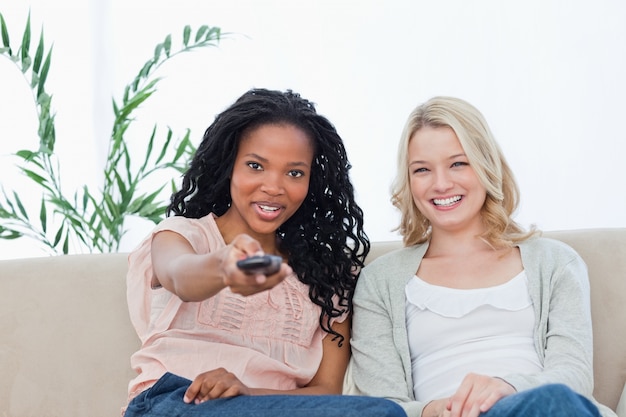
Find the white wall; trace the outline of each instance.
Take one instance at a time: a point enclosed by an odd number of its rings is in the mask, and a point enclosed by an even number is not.
[[[154,122],[180,133],[189,126],[197,143],[214,116],[250,87],[291,88],[317,103],[318,111],[332,120],[346,141],[359,201],[365,212],[367,230],[372,240],[398,239],[392,231],[399,217],[390,204],[388,189],[395,170],[396,143],[407,115],[416,105],[437,94],[454,95],[470,101],[483,111],[516,173],[523,196],[517,220],[549,229],[626,226],[626,203],[624,163],[625,135],[621,128],[626,108],[626,3],[619,0],[436,1],[395,0],[293,1],[263,0],[192,0],[175,3],[163,0],[56,0],[14,0],[0,8],[17,43],[30,6],[35,33],[43,24],[47,42],[54,42],[53,64],[48,85],[57,114],[57,147],[68,191],[85,183],[96,185],[111,124],[111,97],[117,98],[168,32],[178,41],[184,25],[210,24],[232,34],[218,49],[202,50],[177,59],[159,71],[164,77],[157,94],[143,107],[133,138],[141,148]],[[10,62],[0,59],[0,178],[4,188],[26,192],[26,183],[16,173],[8,154],[37,144],[35,120],[28,90]],[[0,241],[0,259],[41,254],[32,242],[23,240],[16,242]],[[149,223],[134,223],[122,249],[130,250],[149,229]]]

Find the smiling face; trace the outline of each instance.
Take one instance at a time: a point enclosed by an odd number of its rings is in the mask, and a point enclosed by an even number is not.
[[[483,227],[480,213],[486,197],[486,190],[469,164],[469,161],[454,131],[449,127],[434,127],[426,126],[413,133],[408,148],[409,177],[412,196],[417,208],[430,222],[434,234],[438,229],[452,232],[470,230],[479,233]]]
[[[225,214],[218,219],[218,225],[227,243],[237,234],[246,233],[261,241],[273,241],[276,230],[296,212],[307,196],[314,150],[312,141],[306,133],[293,125],[283,124],[267,124],[258,127],[244,134],[240,142],[232,173],[230,188],[232,204]]]

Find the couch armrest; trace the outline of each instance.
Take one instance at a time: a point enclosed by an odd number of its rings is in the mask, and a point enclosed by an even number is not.
[[[118,417],[126,402],[128,382],[137,374],[130,367],[130,356],[140,345],[128,315],[125,280],[127,265],[127,254],[69,255],[0,261],[0,369],[2,373],[0,380],[0,416],[13,416]]]

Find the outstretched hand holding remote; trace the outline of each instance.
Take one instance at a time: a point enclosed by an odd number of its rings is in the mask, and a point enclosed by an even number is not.
[[[278,272],[282,263],[282,259],[280,256],[272,255],[257,255],[255,256],[251,256],[241,260],[237,261],[237,266],[242,270],[249,274],[253,275],[262,274],[267,276]]]

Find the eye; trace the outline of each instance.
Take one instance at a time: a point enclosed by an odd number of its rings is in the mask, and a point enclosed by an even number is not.
[[[469,166],[469,163],[468,163],[464,161],[457,161],[452,164],[452,167],[458,167]]]
[[[428,172],[428,169],[424,167],[420,167],[413,170],[414,175],[415,174]]]
[[[295,178],[299,178],[304,176],[305,175],[303,171],[299,170],[292,170],[288,172],[288,176]]]
[[[251,169],[256,170],[262,170],[263,168],[260,163],[252,161],[248,162],[247,163],[247,164]]]

